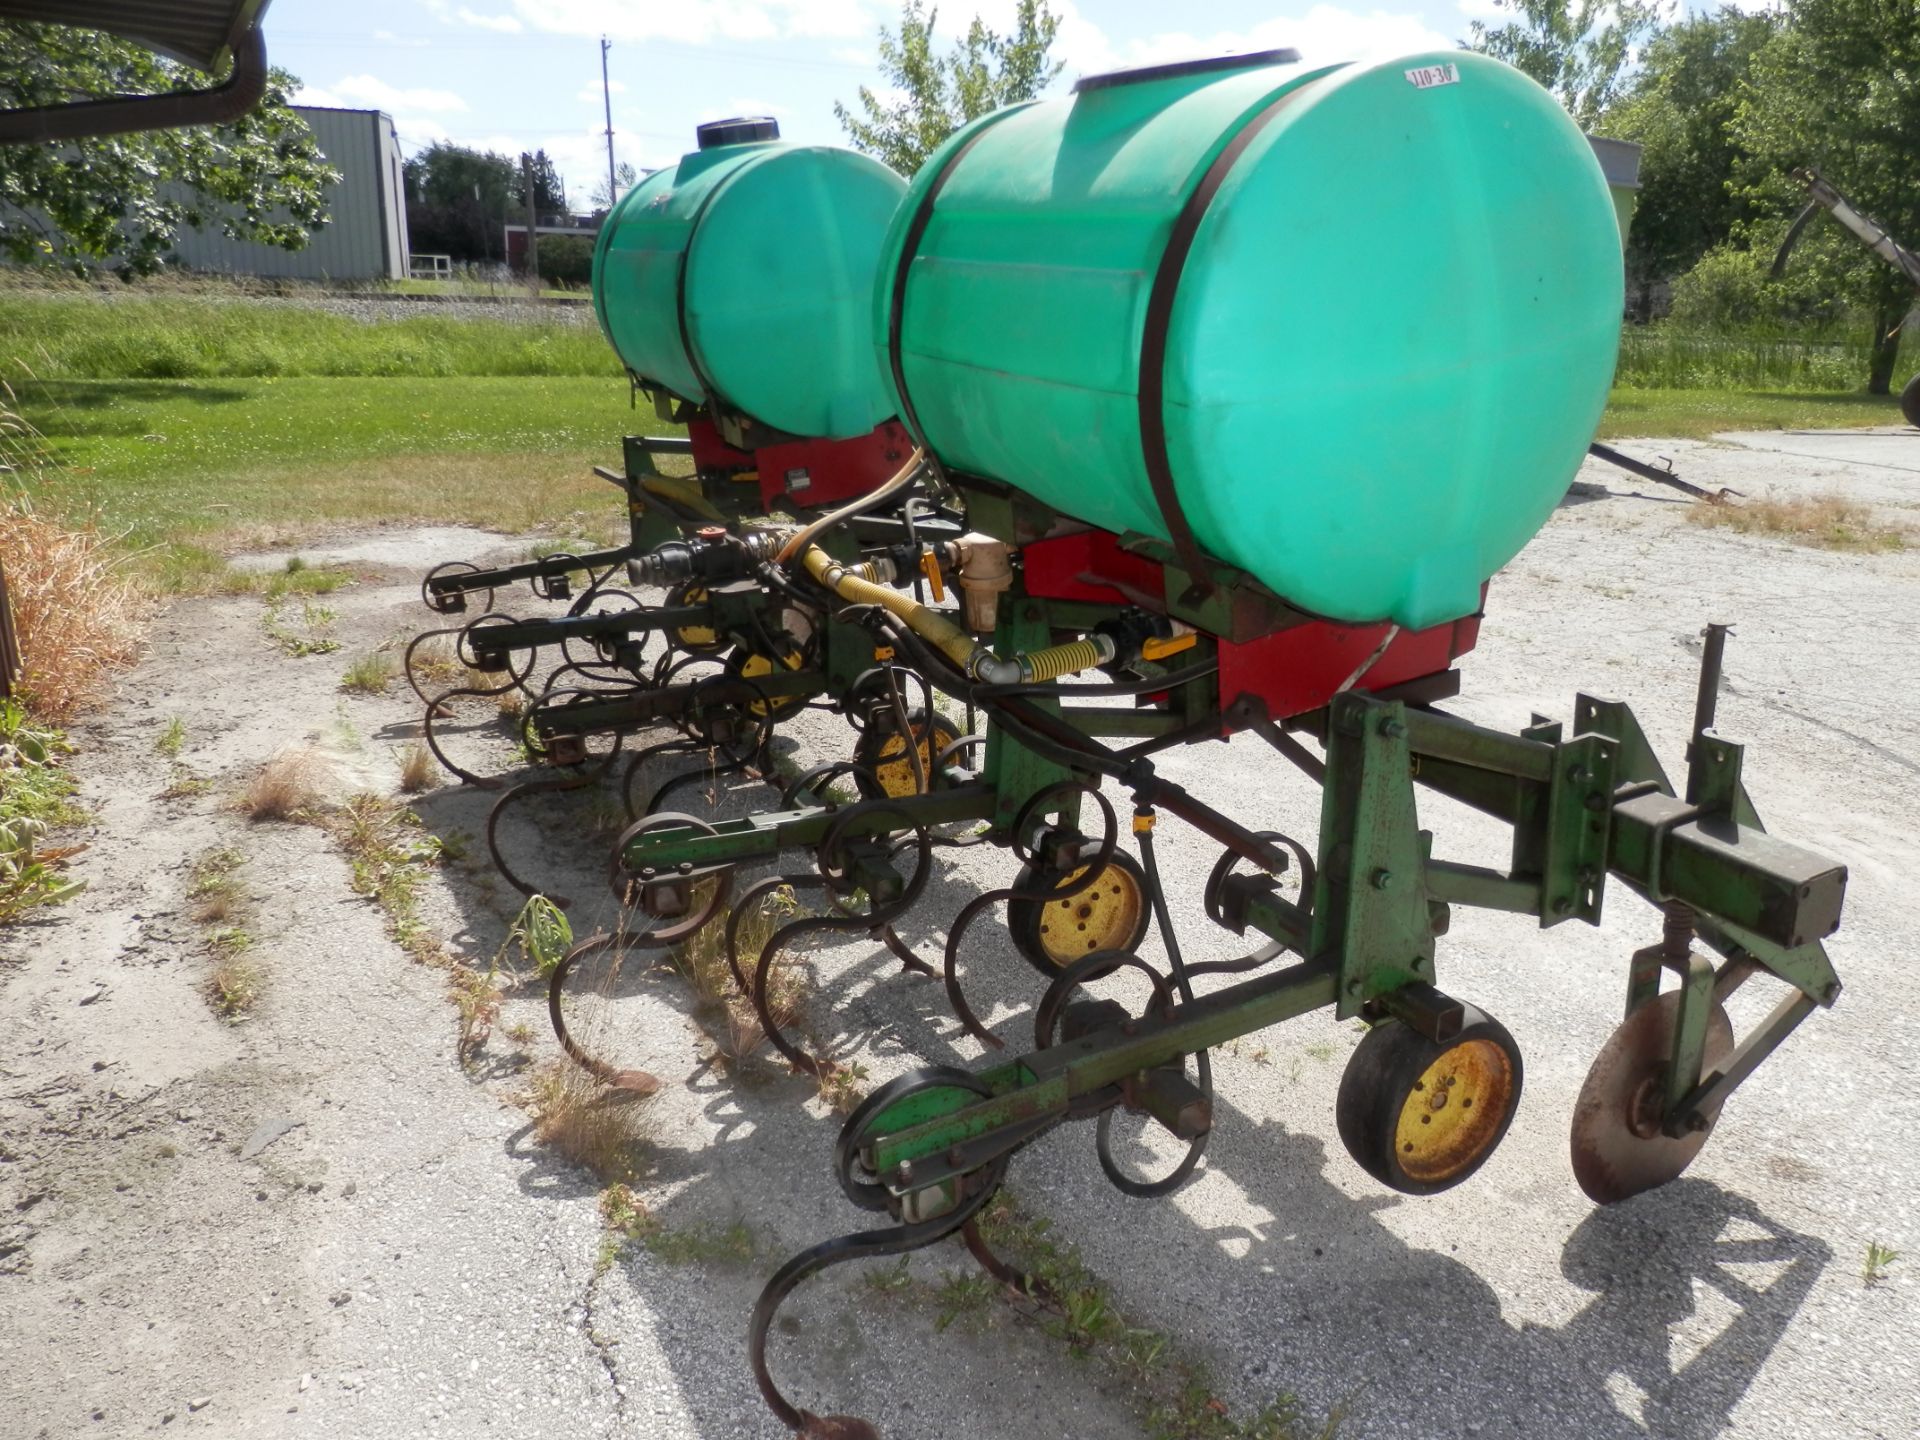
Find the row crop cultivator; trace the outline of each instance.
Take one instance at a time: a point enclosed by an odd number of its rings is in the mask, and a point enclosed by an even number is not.
[[[499,846],[501,818],[520,797],[609,777],[631,741],[609,874],[622,922],[574,947],[550,977],[550,1014],[567,1053],[611,1085],[650,1090],[657,1080],[589,1053],[567,1026],[564,996],[594,958],[674,945],[718,925],[732,979],[776,1051],[823,1079],[837,1062],[783,1023],[771,982],[782,953],[814,934],[866,934],[943,989],[962,1030],[989,1053],[1007,1048],[966,995],[967,937],[998,913],[1035,979],[1030,1049],[977,1070],[920,1068],[881,1086],[844,1123],[832,1167],[847,1200],[886,1222],[798,1254],[769,1281],[750,1320],[751,1364],[775,1415],[814,1440],[871,1436],[865,1421],[802,1410],[774,1382],[767,1347],[777,1309],[798,1284],[837,1262],[910,1251],[959,1233],[994,1276],[1031,1286],[989,1250],[975,1223],[1020,1149],[1062,1122],[1092,1120],[1099,1167],[1127,1195],[1165,1196],[1195,1174],[1215,1124],[1210,1050],[1316,1009],[1369,1026],[1341,1077],[1335,1115],[1348,1154],[1380,1184],[1414,1195],[1450,1189],[1477,1171],[1505,1135],[1522,1091],[1521,1049],[1493,1015],[1442,987],[1435,952],[1459,907],[1598,925],[1610,883],[1651,901],[1661,929],[1627,960],[1623,1019],[1592,1065],[1569,1122],[1577,1182],[1603,1204],[1669,1181],[1692,1162],[1732,1093],[1839,984],[1822,943],[1839,926],[1845,867],[1768,835],[1742,782],[1742,748],[1714,729],[1726,629],[1709,627],[1682,783],[1672,782],[1625,703],[1580,695],[1571,718],[1507,733],[1449,715],[1491,577],[1545,523],[1591,440],[1613,369],[1632,169],[1614,182],[1552,99],[1509,69],[1473,54],[1303,72],[1279,51],[1082,80],[1072,99],[994,112],[955,134],[907,188],[864,156],[779,145],[770,121],[703,126],[701,151],[641,182],[608,217],[595,259],[595,306],[631,374],[689,439],[627,441],[628,546],[490,570],[445,565],[424,583],[430,609],[479,615],[442,631],[468,678],[431,686],[422,639],[409,659],[434,751],[464,780],[497,788],[488,838],[507,878],[532,893]],[[1318,786],[1318,825],[1301,833],[1231,816],[1174,781],[1166,753],[1242,737]],[[455,705],[519,687],[524,751],[551,774],[509,786],[461,764],[444,742]],[[942,849],[981,843],[1011,851],[1016,873],[961,904],[937,958],[921,958],[897,927],[930,896]],[[1214,848],[1203,917],[1250,946],[1236,959],[1190,961],[1155,846],[1164,819]],[[849,755],[783,778],[770,752],[778,728],[811,707],[842,713],[858,733]],[[1419,817],[1422,791],[1468,806],[1509,831],[1500,855],[1449,859]],[[776,808],[704,818],[676,808],[680,787],[724,770],[767,781]],[[1122,1162],[1112,1127],[1123,1112],[1165,1132],[1180,1158],[1156,1176]],[[782,887],[824,898],[824,913],[790,915],[746,954],[744,920]],[[1725,1000],[1762,975],[1782,992],[1774,1010],[1736,1042]],[[525,621],[490,609],[498,587],[524,580],[567,613]],[[1472,333],[1407,320],[1402,295],[1426,289]],[[676,753],[703,766],[643,793],[643,764]],[[1119,976],[1147,986],[1143,1006],[1102,993]],[[661,475],[656,456],[682,449],[694,478]]]

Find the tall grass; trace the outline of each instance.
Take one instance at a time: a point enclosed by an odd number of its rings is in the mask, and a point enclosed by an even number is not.
[[[290,303],[167,296],[107,298],[86,294],[0,293],[0,361],[16,379],[63,380],[125,379],[154,380],[291,377],[443,378],[469,376],[618,376],[620,364],[594,324],[535,312],[530,318],[510,320],[426,315],[376,320]]]
[[[54,519],[37,511],[23,485],[41,477],[53,465],[38,434],[10,408],[11,394],[0,384],[0,482],[0,517],[0,572],[4,574],[23,664],[21,687],[36,718],[64,722],[100,695],[112,670],[133,660],[142,639],[146,599],[125,567],[125,552],[93,523]]]
[[[1757,327],[1735,331],[1664,321],[1623,329],[1615,384],[1636,389],[1736,390],[1799,393],[1863,392],[1869,371],[1870,351],[1864,326],[1836,329]],[[1920,344],[1909,344],[1893,381],[1896,391],[1920,366]]]

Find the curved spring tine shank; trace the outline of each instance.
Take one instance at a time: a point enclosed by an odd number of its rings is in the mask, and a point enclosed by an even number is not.
[[[962,908],[950,929],[944,956],[943,978],[949,1003],[964,1029],[992,1049],[1004,1048],[1004,1042],[982,1024],[967,1003],[959,981],[958,966],[961,939],[975,919],[993,905],[1005,900],[1048,901],[1067,899],[1094,885],[1115,851],[1117,840],[1117,820],[1111,805],[1096,787],[1068,780],[1039,792],[1025,805],[1016,820],[1013,833],[1018,837],[1025,829],[1028,821],[1052,795],[1072,788],[1092,796],[1102,810],[1105,832],[1096,856],[1082,865],[1080,877],[1069,885],[1036,891],[1011,887],[985,892]],[[1033,858],[1017,844],[1014,851],[1025,863]]]
[[[977,1193],[962,1202],[953,1212],[929,1221],[852,1234],[814,1246],[789,1260],[769,1281],[756,1303],[750,1323],[749,1346],[752,1370],[763,1398],[778,1419],[805,1440],[877,1440],[877,1431],[865,1421],[849,1416],[819,1416],[794,1406],[781,1392],[771,1376],[766,1353],[767,1338],[779,1306],[800,1283],[830,1266],[850,1261],[902,1254],[929,1246],[965,1228],[996,1192],[1007,1162],[1004,1156],[996,1160]]]
[[[640,1095],[651,1095],[661,1087],[661,1080],[646,1071],[616,1068],[597,1059],[575,1040],[565,1021],[562,999],[566,979],[579,961],[613,944],[618,937],[608,932],[601,932],[578,943],[564,955],[549,978],[548,1005],[551,1025],[566,1054],[591,1075],[614,1089]]]

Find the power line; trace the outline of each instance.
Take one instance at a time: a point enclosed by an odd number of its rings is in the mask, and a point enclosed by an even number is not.
[[[370,40],[366,34],[311,32],[275,29],[269,39],[363,49],[370,44],[419,41],[423,44],[405,44],[403,48],[442,50],[474,50],[523,49],[530,45],[556,48],[577,46],[581,37],[540,34],[463,35],[456,37],[388,32],[388,42]],[[873,73],[878,66],[851,62],[779,56],[681,41],[648,40],[649,47],[665,47],[691,54],[775,68]]]

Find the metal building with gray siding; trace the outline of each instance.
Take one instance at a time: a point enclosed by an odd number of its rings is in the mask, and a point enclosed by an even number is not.
[[[197,271],[312,280],[402,279],[409,274],[402,157],[392,118],[379,111],[297,106],[296,111],[308,123],[323,154],[342,177],[327,197],[330,223],[310,237],[306,249],[289,251],[254,242],[232,240],[212,226],[198,231],[182,229],[172,252],[182,265]]]

